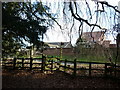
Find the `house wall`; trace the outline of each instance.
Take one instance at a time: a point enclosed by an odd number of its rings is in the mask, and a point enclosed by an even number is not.
[[[87,41],[93,41],[93,38],[94,38],[94,41],[98,42],[98,41],[102,41],[104,39],[104,32],[101,31],[98,31],[98,32],[92,32],[92,37],[91,37],[91,32],[85,32],[85,33],[83,33],[83,36],[82,36],[84,39],[86,39]],[[92,37],[94,37],[92,38]]]
[[[48,55],[54,55],[59,56],[60,54],[60,48],[48,48],[42,52],[45,54]],[[65,55],[74,55],[74,49],[72,48],[62,48],[62,54]]]
[[[105,41],[104,41],[102,45],[107,48],[110,47],[110,42],[111,41],[107,40]]]

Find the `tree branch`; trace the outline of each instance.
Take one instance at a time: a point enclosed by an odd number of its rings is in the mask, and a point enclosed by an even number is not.
[[[103,5],[104,4],[108,6],[109,7],[113,8],[116,12],[120,13],[120,12],[117,8],[116,10],[116,6],[111,6],[113,5],[108,4],[108,2],[104,1],[100,1],[97,3],[101,3]]]
[[[105,29],[100,26],[101,25],[93,24],[89,23],[88,20],[86,20],[80,17],[77,17],[74,13],[72,6],[72,2],[70,2],[69,7],[72,15],[76,20],[85,22],[87,24],[91,27],[92,26],[99,27],[97,28],[103,29]]]

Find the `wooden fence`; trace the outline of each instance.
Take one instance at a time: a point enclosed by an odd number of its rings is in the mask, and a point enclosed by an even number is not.
[[[116,65],[111,65],[111,63],[103,63],[95,62],[91,62],[77,61],[76,59],[73,61],[68,61],[67,59],[65,60],[61,60],[60,63],[61,63],[59,67],[60,67],[59,70],[64,72],[67,73],[71,74],[75,76],[80,76],[78,75],[83,76],[85,76],[85,74],[90,77],[93,76],[97,75],[97,76],[101,76],[101,75],[104,76],[109,76],[120,77],[120,66]],[[80,74],[84,73],[83,74],[83,75]],[[99,75],[97,74],[101,74]],[[98,67],[95,67],[96,66]]]
[[[13,70],[17,69],[22,70],[26,69],[29,70],[35,70],[48,71],[52,71],[58,69],[54,67],[54,64],[57,64],[57,62],[54,62],[51,57],[51,60],[49,57],[48,59],[50,60],[45,59],[47,58],[45,57],[41,58],[19,58],[5,59],[2,60],[2,68],[9,69],[13,69]]]
[[[58,58],[57,57],[55,61],[54,59],[56,58],[50,57],[45,57],[41,58],[20,58],[8,59],[4,59],[2,60],[3,62],[2,66],[3,68],[7,68],[15,70],[16,69],[20,69],[24,70],[22,69],[34,70],[49,71],[53,72],[54,70],[58,70],[63,72],[66,73],[71,74],[75,76],[80,76],[78,75],[83,76],[81,75],[85,76],[86,75],[90,77],[95,75],[100,76],[97,74],[101,73],[99,74],[103,76],[108,76],[108,75],[116,77],[120,77],[120,66],[116,65],[112,65],[109,63],[105,63],[93,62],[89,62],[77,61],[76,59],[73,61],[68,61],[67,59],[63,60],[61,60]]]

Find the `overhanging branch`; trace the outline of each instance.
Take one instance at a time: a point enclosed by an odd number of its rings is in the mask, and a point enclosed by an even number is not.
[[[113,8],[116,12],[120,13],[120,12],[117,8],[116,10],[116,6],[111,6],[113,5],[108,4],[108,2],[104,1],[100,1],[97,3],[101,3],[103,5],[104,4],[109,7]]]
[[[101,25],[93,24],[89,23],[88,20],[81,18],[80,16],[78,17],[75,15],[72,7],[72,2],[70,2],[69,6],[72,16],[77,20],[81,22],[82,20],[84,22],[91,27],[92,26],[99,27],[97,28],[103,29],[105,29],[100,26]]]

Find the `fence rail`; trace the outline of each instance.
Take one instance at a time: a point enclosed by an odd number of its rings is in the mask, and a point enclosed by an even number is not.
[[[92,74],[93,72],[91,71],[95,71],[95,73],[99,73],[96,71],[102,71],[103,76],[108,76],[108,75],[116,77],[120,77],[120,66],[114,65],[116,64],[112,65],[110,64],[112,63],[106,63],[94,62],[90,62],[78,61],[75,59],[74,61],[62,60],[59,62],[63,63],[59,66],[63,68],[64,69],[60,71],[62,71],[66,73],[67,73],[68,70],[65,69],[69,69],[73,71],[70,71],[73,73],[71,74],[75,76],[78,75],[77,71],[81,71],[86,72],[84,71],[88,71],[88,76],[92,76]],[[103,66],[99,68],[98,67],[94,67],[94,65],[99,65]],[[70,67],[70,64],[72,64],[72,67]],[[88,66],[83,66],[86,65]],[[81,75],[82,72],[80,73]],[[81,67],[78,67],[79,66]]]
[[[19,69],[27,69],[31,70],[38,69],[42,71],[53,71],[55,68],[55,70],[58,69],[54,67],[54,64],[57,64],[57,62],[54,62],[52,59],[52,57],[50,58],[51,57],[47,58],[52,60],[46,60],[46,57],[42,57],[44,58],[19,58],[5,59],[2,60],[2,68],[9,69],[14,69],[12,70]]]
[[[57,58],[56,57],[57,61],[54,61],[52,58],[54,57],[50,57],[48,58],[45,57],[41,58],[21,58],[5,59],[1,60],[3,61],[2,66],[3,68],[16,69],[26,69],[33,70],[35,69],[43,71],[49,71],[53,72],[55,70],[64,71],[62,72],[67,73],[71,74],[70,73],[75,76],[83,74],[85,75],[87,72],[87,75],[91,77],[92,75],[93,77],[95,73],[98,74],[100,72],[102,72],[102,75],[105,76],[111,75],[115,77],[120,77],[120,66],[113,64],[115,65],[111,65],[111,63],[106,63],[94,62],[90,62],[78,61],[75,59],[74,61],[70,61],[66,59],[64,60],[59,60],[61,59]]]

